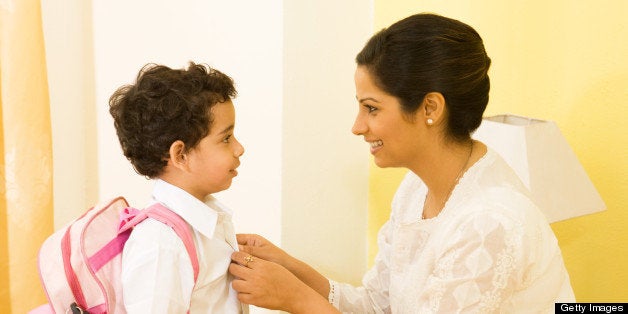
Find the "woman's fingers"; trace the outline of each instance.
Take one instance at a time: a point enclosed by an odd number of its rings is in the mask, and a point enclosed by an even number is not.
[[[257,246],[262,244],[261,237],[261,236],[254,234],[236,234],[236,237],[238,244],[242,245]]]
[[[228,270],[231,274],[237,278],[245,280],[248,280],[250,275],[250,269],[236,263],[231,263],[229,266]]]
[[[242,266],[253,269],[255,262],[260,260],[258,258],[246,252],[242,252],[239,251],[235,252],[231,255],[232,262],[233,261]]]
[[[254,267],[253,262],[257,259],[247,253],[241,252],[234,252],[231,257],[233,262],[229,266],[228,271],[235,277],[232,282],[232,286],[239,294],[248,294],[255,290],[255,282],[251,280],[255,277],[254,270],[250,267]]]
[[[233,289],[238,292],[238,299],[242,302],[272,309],[283,309],[284,305],[284,289],[290,289],[288,285],[283,285],[282,282],[290,282],[297,279],[287,270],[279,265],[251,255],[244,252],[235,252],[231,255],[233,262],[229,267],[229,272],[235,277],[232,283]]]
[[[255,252],[254,252],[258,245],[262,245],[256,239],[256,235],[248,234],[238,234],[236,235],[239,248],[240,251],[255,255]]]
[[[248,245],[244,245],[240,244],[239,246],[239,250],[242,252],[253,255],[255,255],[255,251],[257,247]]]
[[[259,257],[265,260],[283,265],[289,257],[285,252],[261,236],[254,234],[238,234],[236,235],[239,246],[239,250],[255,257]]]
[[[229,272],[235,277],[231,284],[234,290],[238,292],[238,299],[242,302],[248,304],[260,304],[259,298],[263,299],[267,297],[265,291],[267,284],[266,278],[259,275],[264,273],[262,264],[267,262],[263,260],[244,252],[234,252],[231,257],[233,262],[229,267]]]
[[[249,294],[252,290],[250,283],[245,280],[238,278],[234,278],[236,279],[232,280],[232,285],[233,289],[237,291],[238,293]]]
[[[263,252],[268,251],[268,245],[270,244],[267,240],[260,236],[255,234],[236,234],[237,240],[239,246],[239,250],[250,254],[256,256],[261,256],[267,258]]]

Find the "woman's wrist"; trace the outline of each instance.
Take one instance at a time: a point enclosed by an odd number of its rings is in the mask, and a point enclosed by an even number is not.
[[[332,313],[341,313],[331,305],[326,298],[322,297],[319,293],[310,287],[309,286],[305,286],[302,291],[296,291],[295,296],[290,304],[290,309],[287,310],[291,313],[296,314],[305,313],[303,314],[312,313],[319,313],[323,314]]]
[[[299,260],[293,257],[285,252],[284,251],[281,258],[277,263],[281,265],[287,269],[294,274],[298,276],[297,273],[298,273],[299,265],[303,263]]]
[[[326,301],[329,295],[330,287],[328,279],[306,263],[290,256],[290,258],[286,260],[286,265],[282,265],[315,292],[320,296],[324,297]]]

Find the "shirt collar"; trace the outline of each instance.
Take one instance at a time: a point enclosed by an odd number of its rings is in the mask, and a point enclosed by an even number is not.
[[[189,224],[200,233],[209,238],[213,237],[220,215],[224,215],[231,216],[231,211],[223,205],[218,202],[214,197],[210,195],[202,202],[187,192],[180,188],[160,179],[157,179],[153,190],[153,199],[162,204],[183,218]]]

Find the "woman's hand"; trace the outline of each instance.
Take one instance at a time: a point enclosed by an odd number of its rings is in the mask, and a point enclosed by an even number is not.
[[[239,250],[248,254],[282,265],[286,268],[291,256],[281,249],[273,244],[262,236],[254,234],[236,234],[237,240],[239,246]]]
[[[289,271],[281,265],[256,257],[244,252],[233,252],[232,257],[233,262],[228,271],[236,277],[232,282],[232,286],[238,293],[238,298],[241,302],[271,309],[281,310],[293,313],[338,313],[328,302]],[[261,247],[272,251],[279,248],[261,245]]]
[[[300,282],[304,283],[326,299],[328,297],[330,289],[329,282],[325,277],[307,264],[293,257],[263,237],[255,234],[237,234],[237,239],[240,251],[266,260],[281,265],[297,278]]]

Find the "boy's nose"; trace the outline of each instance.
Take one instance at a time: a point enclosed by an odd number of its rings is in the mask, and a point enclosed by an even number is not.
[[[236,140],[236,147],[234,151],[234,155],[237,157],[241,157],[244,154],[245,150],[243,146],[240,142]]]

